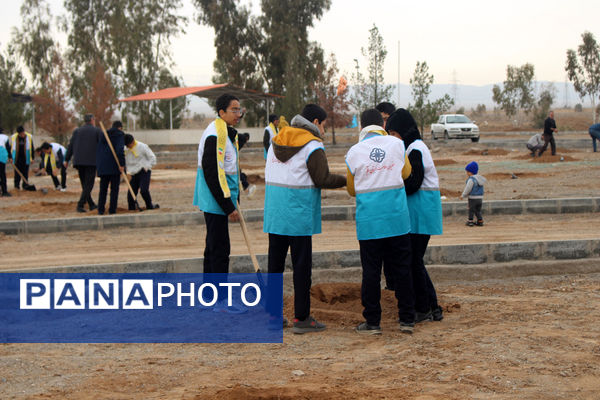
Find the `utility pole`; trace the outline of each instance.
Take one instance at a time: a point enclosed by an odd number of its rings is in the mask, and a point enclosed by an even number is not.
[[[398,61],[397,65],[398,71],[397,88],[398,98],[397,103],[397,107],[400,108],[401,107],[400,102],[400,42],[398,39]]]
[[[458,89],[457,85],[458,81],[456,77],[456,70],[453,70],[453,77],[452,81],[453,83],[452,87],[453,97],[455,107],[457,107],[457,95]]]

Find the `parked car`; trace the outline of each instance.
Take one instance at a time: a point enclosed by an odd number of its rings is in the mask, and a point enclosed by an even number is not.
[[[480,134],[478,126],[472,122],[469,118],[461,114],[445,114],[440,116],[438,122],[431,125],[431,131],[432,139],[436,140],[441,137],[445,139],[464,138],[470,138],[472,142],[479,142]]]

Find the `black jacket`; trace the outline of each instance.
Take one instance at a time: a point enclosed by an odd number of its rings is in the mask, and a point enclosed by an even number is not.
[[[545,120],[544,125],[544,134],[547,135],[552,135],[554,131],[552,130],[555,129],[556,129],[556,125],[555,120],[549,117]]]
[[[70,162],[71,158],[73,158],[73,166],[96,166],[96,152],[98,143],[103,134],[100,129],[89,124],[85,124],[74,131],[68,146],[66,157],[66,162]]]
[[[113,154],[103,134],[102,135],[97,147],[96,158],[97,176],[119,175],[120,171],[116,162]],[[112,128],[107,132],[118,159],[120,166],[125,166],[124,147],[124,134],[120,129]]]
[[[218,179],[217,158],[217,136],[210,136],[205,140],[205,144],[201,164],[205,180],[209,189],[215,200],[219,205],[225,214],[228,215],[236,209],[234,202],[240,199],[225,198]],[[237,132],[233,127],[228,126],[228,135],[230,140],[235,143]]]

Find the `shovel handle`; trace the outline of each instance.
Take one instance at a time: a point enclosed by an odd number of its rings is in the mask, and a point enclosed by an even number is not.
[[[240,216],[240,221],[239,219],[240,224],[247,247],[255,270],[257,273],[261,271],[259,264],[252,247],[250,242],[244,217],[243,218],[243,213],[238,202],[237,205],[237,209]]]
[[[121,166],[117,156],[114,148],[111,141],[110,140],[107,132],[102,122],[100,121],[99,120],[99,124],[106,140],[111,151],[114,157],[116,163],[120,170]],[[139,210],[139,206],[137,203],[137,197],[134,192],[131,186],[128,178],[124,171],[121,172],[121,173],[127,185],[129,191],[131,195],[134,199],[135,203]]]
[[[23,180],[25,184],[29,185],[28,181],[21,172],[16,166],[13,162],[13,168]]]

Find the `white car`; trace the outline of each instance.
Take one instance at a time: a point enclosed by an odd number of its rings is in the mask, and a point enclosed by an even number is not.
[[[472,122],[469,118],[461,114],[445,114],[440,116],[438,122],[431,125],[431,131],[432,139],[436,140],[441,137],[445,139],[462,138],[470,138],[472,142],[479,142],[480,134],[478,126]]]

